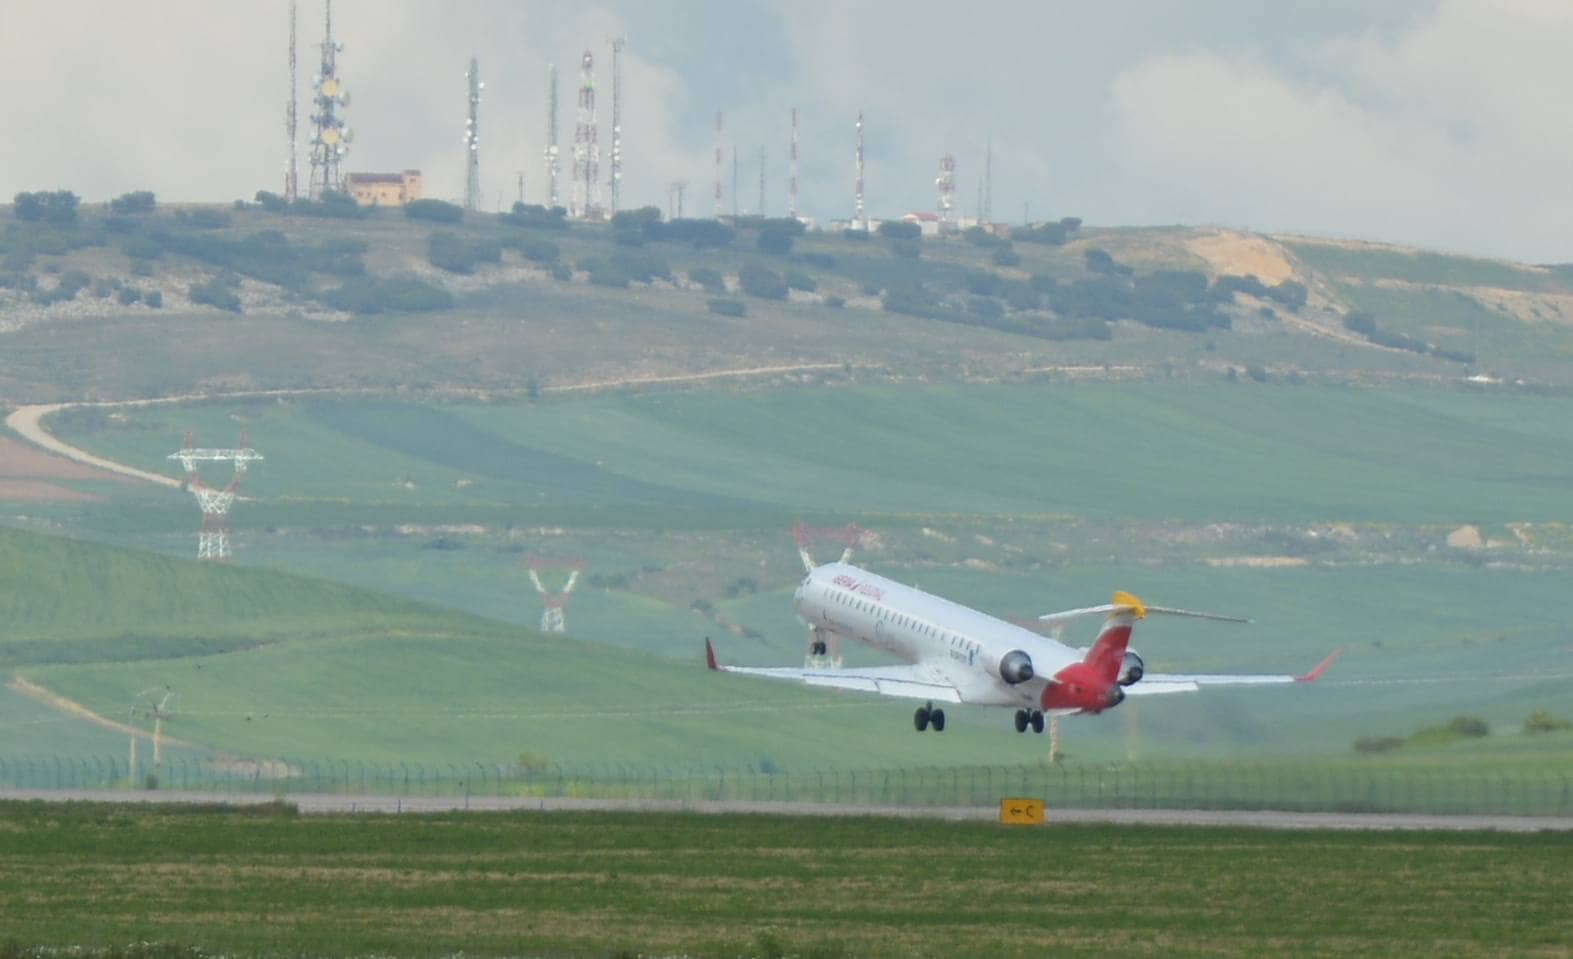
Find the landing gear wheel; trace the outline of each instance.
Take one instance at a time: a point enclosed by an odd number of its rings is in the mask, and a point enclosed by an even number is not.
[[[1040,711],[1035,710],[1031,715],[1030,722],[1034,732],[1040,734],[1044,731],[1045,721],[1044,714]]]
[[[823,641],[814,641],[811,645],[811,655],[822,656],[827,654],[827,644]]]
[[[1017,710],[1014,719],[1015,728],[1018,733],[1024,733],[1029,723],[1029,715],[1026,710]]]
[[[930,721],[935,732],[942,732],[945,727],[945,715],[943,709],[935,709],[931,711]]]
[[[932,716],[930,707],[925,706],[917,709],[914,715],[914,724],[917,731],[922,732],[926,730],[931,722]]]

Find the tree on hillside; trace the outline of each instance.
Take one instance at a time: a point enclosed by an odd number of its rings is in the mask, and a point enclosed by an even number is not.
[[[64,190],[53,191],[21,192],[14,196],[14,209],[17,219],[33,222],[46,222],[58,225],[70,225],[76,222],[80,200],[74,193]]]
[[[752,296],[767,299],[783,299],[787,296],[788,288],[780,276],[773,271],[753,263],[743,264],[739,272],[739,285],[742,290]]]
[[[464,212],[460,206],[437,199],[423,198],[410,201],[404,205],[403,212],[407,219],[446,223],[458,223],[463,220]]]
[[[892,240],[919,239],[921,235],[921,229],[918,224],[895,220],[888,220],[881,223],[877,231],[880,236]]]
[[[152,191],[134,191],[122,195],[111,200],[109,206],[111,212],[118,214],[139,214],[152,212],[156,206],[155,195]]]

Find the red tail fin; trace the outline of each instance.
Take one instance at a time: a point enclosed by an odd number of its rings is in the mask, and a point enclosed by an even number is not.
[[[1100,679],[1113,683],[1118,676],[1132,631],[1131,618],[1126,614],[1119,614],[1111,618],[1086,656],[1084,661]]]

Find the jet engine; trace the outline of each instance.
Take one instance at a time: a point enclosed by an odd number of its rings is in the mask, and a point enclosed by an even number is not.
[[[1121,686],[1129,686],[1139,681],[1144,676],[1144,663],[1141,657],[1133,651],[1127,650],[1123,657],[1116,681]]]
[[[1030,657],[1024,650],[1012,650],[1004,655],[999,662],[998,674],[1003,681],[1013,685],[1022,683],[1032,679],[1035,674]]]

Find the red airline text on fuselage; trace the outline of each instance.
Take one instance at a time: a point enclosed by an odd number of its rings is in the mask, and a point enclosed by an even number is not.
[[[884,596],[883,590],[870,584],[864,583],[844,574],[835,576],[832,580],[833,584],[858,594],[877,600],[882,601]]]

